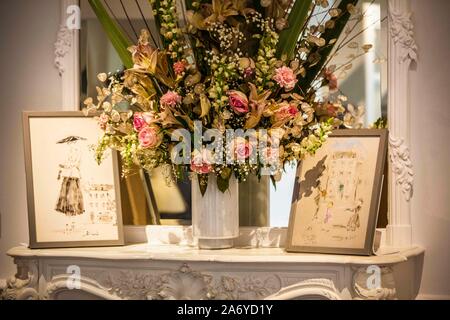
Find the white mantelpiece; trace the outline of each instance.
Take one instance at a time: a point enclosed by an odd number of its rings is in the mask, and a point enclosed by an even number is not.
[[[69,298],[90,299],[271,299],[413,299],[417,296],[420,285],[424,249],[413,247],[394,254],[368,257],[286,253],[282,248],[234,249],[218,251],[204,251],[185,246],[162,246],[144,244],[112,248],[44,249],[33,250],[23,247],[12,248],[8,253],[14,260],[18,268],[18,274],[8,280],[1,296],[8,299],[65,299]],[[374,270],[380,270],[380,286],[372,289],[367,287]],[[70,273],[79,268],[80,276]]]

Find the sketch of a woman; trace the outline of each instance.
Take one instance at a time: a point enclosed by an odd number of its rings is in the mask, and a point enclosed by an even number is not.
[[[83,214],[85,210],[84,208],[83,197],[80,184],[81,175],[80,174],[81,151],[77,143],[81,140],[86,140],[85,138],[74,136],[70,136],[57,142],[57,144],[67,144],[69,147],[69,151],[63,164],[59,164],[58,180],[62,180],[60,191],[55,210],[64,214],[67,216],[75,216]]]

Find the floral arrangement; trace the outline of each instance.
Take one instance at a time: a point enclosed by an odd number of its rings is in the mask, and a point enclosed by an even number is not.
[[[120,152],[125,174],[137,167],[150,171],[159,166],[170,166],[173,177],[180,179],[192,173],[197,174],[202,194],[207,190],[208,175],[215,174],[220,191],[226,191],[233,175],[239,182],[245,181],[250,174],[271,176],[273,181],[279,179],[285,164],[302,159],[320,148],[333,128],[357,126],[362,110],[346,105],[346,98],[339,93],[336,70],[346,66],[329,66],[329,60],[339,46],[352,39],[338,40],[350,18],[358,21],[360,13],[355,6],[357,1],[341,0],[338,6],[330,5],[327,0],[257,0],[253,1],[219,0],[176,1],[172,0],[150,0],[158,33],[154,34],[150,29],[142,31],[137,44],[130,46],[118,27],[107,17],[100,1],[90,0],[91,5],[104,25],[109,28],[109,34],[126,67],[122,73],[98,75],[104,87],[98,87],[97,101],[89,97],[85,102],[85,113],[102,111],[97,120],[104,132],[96,151],[98,161],[102,160],[105,150],[112,148]],[[311,22],[318,14],[323,18],[316,25]],[[212,129],[210,144],[203,141]],[[368,51],[371,46],[365,46],[363,50]],[[321,94],[326,87],[327,95]]]

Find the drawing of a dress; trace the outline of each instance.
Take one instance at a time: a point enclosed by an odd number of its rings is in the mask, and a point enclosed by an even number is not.
[[[66,159],[64,163],[59,165],[58,181],[62,179],[60,191],[55,210],[64,214],[67,216],[75,216],[83,214],[85,210],[84,208],[83,197],[81,189],[80,180],[81,178],[80,173],[81,151],[77,144],[81,140],[87,140],[84,138],[71,136],[57,142],[59,144],[67,144],[69,147],[69,151]]]

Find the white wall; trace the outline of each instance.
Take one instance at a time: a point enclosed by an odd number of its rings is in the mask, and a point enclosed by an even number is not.
[[[413,17],[415,24],[416,40],[419,47],[419,60],[416,70],[411,72],[411,94],[412,155],[415,171],[414,197],[412,201],[412,218],[414,242],[423,245],[426,249],[423,278],[421,292],[425,297],[437,295],[446,296],[450,299],[450,152],[450,91],[449,87],[450,65],[450,44],[449,40],[450,26],[448,15],[450,11],[450,0],[434,0],[430,1],[412,0]]]
[[[21,243],[28,243],[28,228],[24,163],[22,136],[21,111],[26,110],[57,110],[61,103],[61,87],[59,75],[53,66],[54,44],[59,24],[59,15],[60,9],[59,0],[13,0],[8,1],[0,1],[0,152],[0,203],[1,223],[0,246],[0,278],[10,277],[15,271],[11,259],[4,254],[8,249]]]

